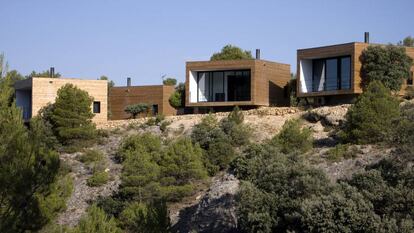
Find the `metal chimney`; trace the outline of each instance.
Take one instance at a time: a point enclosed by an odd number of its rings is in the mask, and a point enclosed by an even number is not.
[[[131,85],[131,78],[129,77],[127,77],[127,86],[130,87]]]
[[[256,60],[260,60],[260,49],[256,49]]]
[[[369,43],[369,32],[365,32],[364,35],[364,43]]]
[[[51,78],[54,78],[55,76],[55,71],[54,67],[50,67],[50,74],[49,74]]]

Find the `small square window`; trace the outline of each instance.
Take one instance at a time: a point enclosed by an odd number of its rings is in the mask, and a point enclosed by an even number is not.
[[[100,113],[101,111],[101,103],[98,101],[94,101],[93,104],[93,113]]]
[[[410,74],[410,76],[407,80],[407,85],[413,85],[413,71],[411,71]]]

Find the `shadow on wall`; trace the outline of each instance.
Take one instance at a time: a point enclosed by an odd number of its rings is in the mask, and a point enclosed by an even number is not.
[[[269,96],[268,94],[269,100],[269,105],[272,106],[289,106],[289,96],[286,92],[286,88],[282,88],[271,81],[269,81]]]

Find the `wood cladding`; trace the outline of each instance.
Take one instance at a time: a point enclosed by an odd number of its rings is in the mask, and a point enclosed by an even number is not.
[[[252,106],[284,106],[288,105],[289,101],[285,94],[284,88],[290,79],[290,65],[262,60],[245,59],[247,60],[234,60],[212,61],[204,61],[186,62],[186,81],[185,85],[186,91],[186,107],[203,107],[226,106],[235,106],[239,105]],[[247,69],[251,71],[251,101],[219,102],[206,102],[190,103],[190,72],[195,71],[211,71],[234,70],[243,70]]]
[[[156,104],[158,107],[158,113],[166,115],[176,115],[176,110],[169,103],[169,98],[175,90],[174,86],[160,85],[155,85],[151,86],[141,86],[119,87],[114,87],[110,88],[109,93],[109,103],[110,117],[112,120],[129,119],[130,115],[125,112],[125,108],[129,105],[140,103],[145,103],[151,106]]]
[[[354,42],[352,43],[342,44],[322,47],[305,49],[301,49],[297,50],[297,97],[308,97],[321,96],[336,95],[359,94],[363,92],[362,87],[361,66],[362,68],[361,57],[362,53],[368,46],[377,44],[360,43],[358,42]],[[304,59],[313,59],[334,57],[343,56],[347,56],[351,56],[351,90],[319,91],[321,92],[300,93],[300,74],[300,61]],[[406,47],[406,52],[410,57],[414,59],[414,48]],[[400,91],[400,95],[404,94],[407,87],[406,83],[404,83]],[[411,71],[414,71],[414,66],[412,66]]]
[[[49,103],[53,103],[55,100],[57,95],[57,91],[63,86],[68,83],[72,84],[85,91],[96,101],[100,101],[100,113],[96,113],[92,120],[96,123],[99,122],[107,122],[107,85],[108,85],[106,80],[84,80],[80,79],[60,78],[40,78],[34,77],[31,79],[32,99],[32,116],[36,116],[41,108],[45,106]]]

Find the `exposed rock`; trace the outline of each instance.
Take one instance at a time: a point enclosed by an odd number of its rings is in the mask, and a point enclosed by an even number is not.
[[[186,208],[180,211],[178,222],[174,225],[173,229],[180,233],[195,232],[201,233],[214,232],[223,233],[236,232],[237,223],[237,219],[235,211],[235,202],[234,197],[239,188],[239,180],[234,175],[226,173],[213,179],[213,182],[206,194],[201,199],[198,204]]]
[[[344,104],[346,105],[330,106],[326,106],[313,109],[309,111],[305,114],[305,118],[308,120],[313,122],[322,121],[323,124],[334,126],[337,126],[341,124],[345,121],[345,116],[348,110],[348,108],[352,105],[348,104]]]
[[[99,187],[90,187],[86,184],[87,180],[92,174],[91,168],[80,162],[75,158],[82,153],[79,152],[70,154],[65,153],[60,155],[60,159],[66,162],[71,168],[71,174],[74,186],[72,194],[68,201],[66,210],[59,215],[56,222],[61,225],[67,225],[72,226],[76,225],[88,207],[91,201],[95,200],[98,196],[108,196],[117,191],[120,183],[120,179],[121,165],[114,162],[114,154],[120,142],[120,138],[118,137],[111,136],[104,145],[97,145],[95,149],[101,151],[104,155],[105,160],[107,160],[107,167],[106,169],[109,173],[111,178],[108,183]]]

